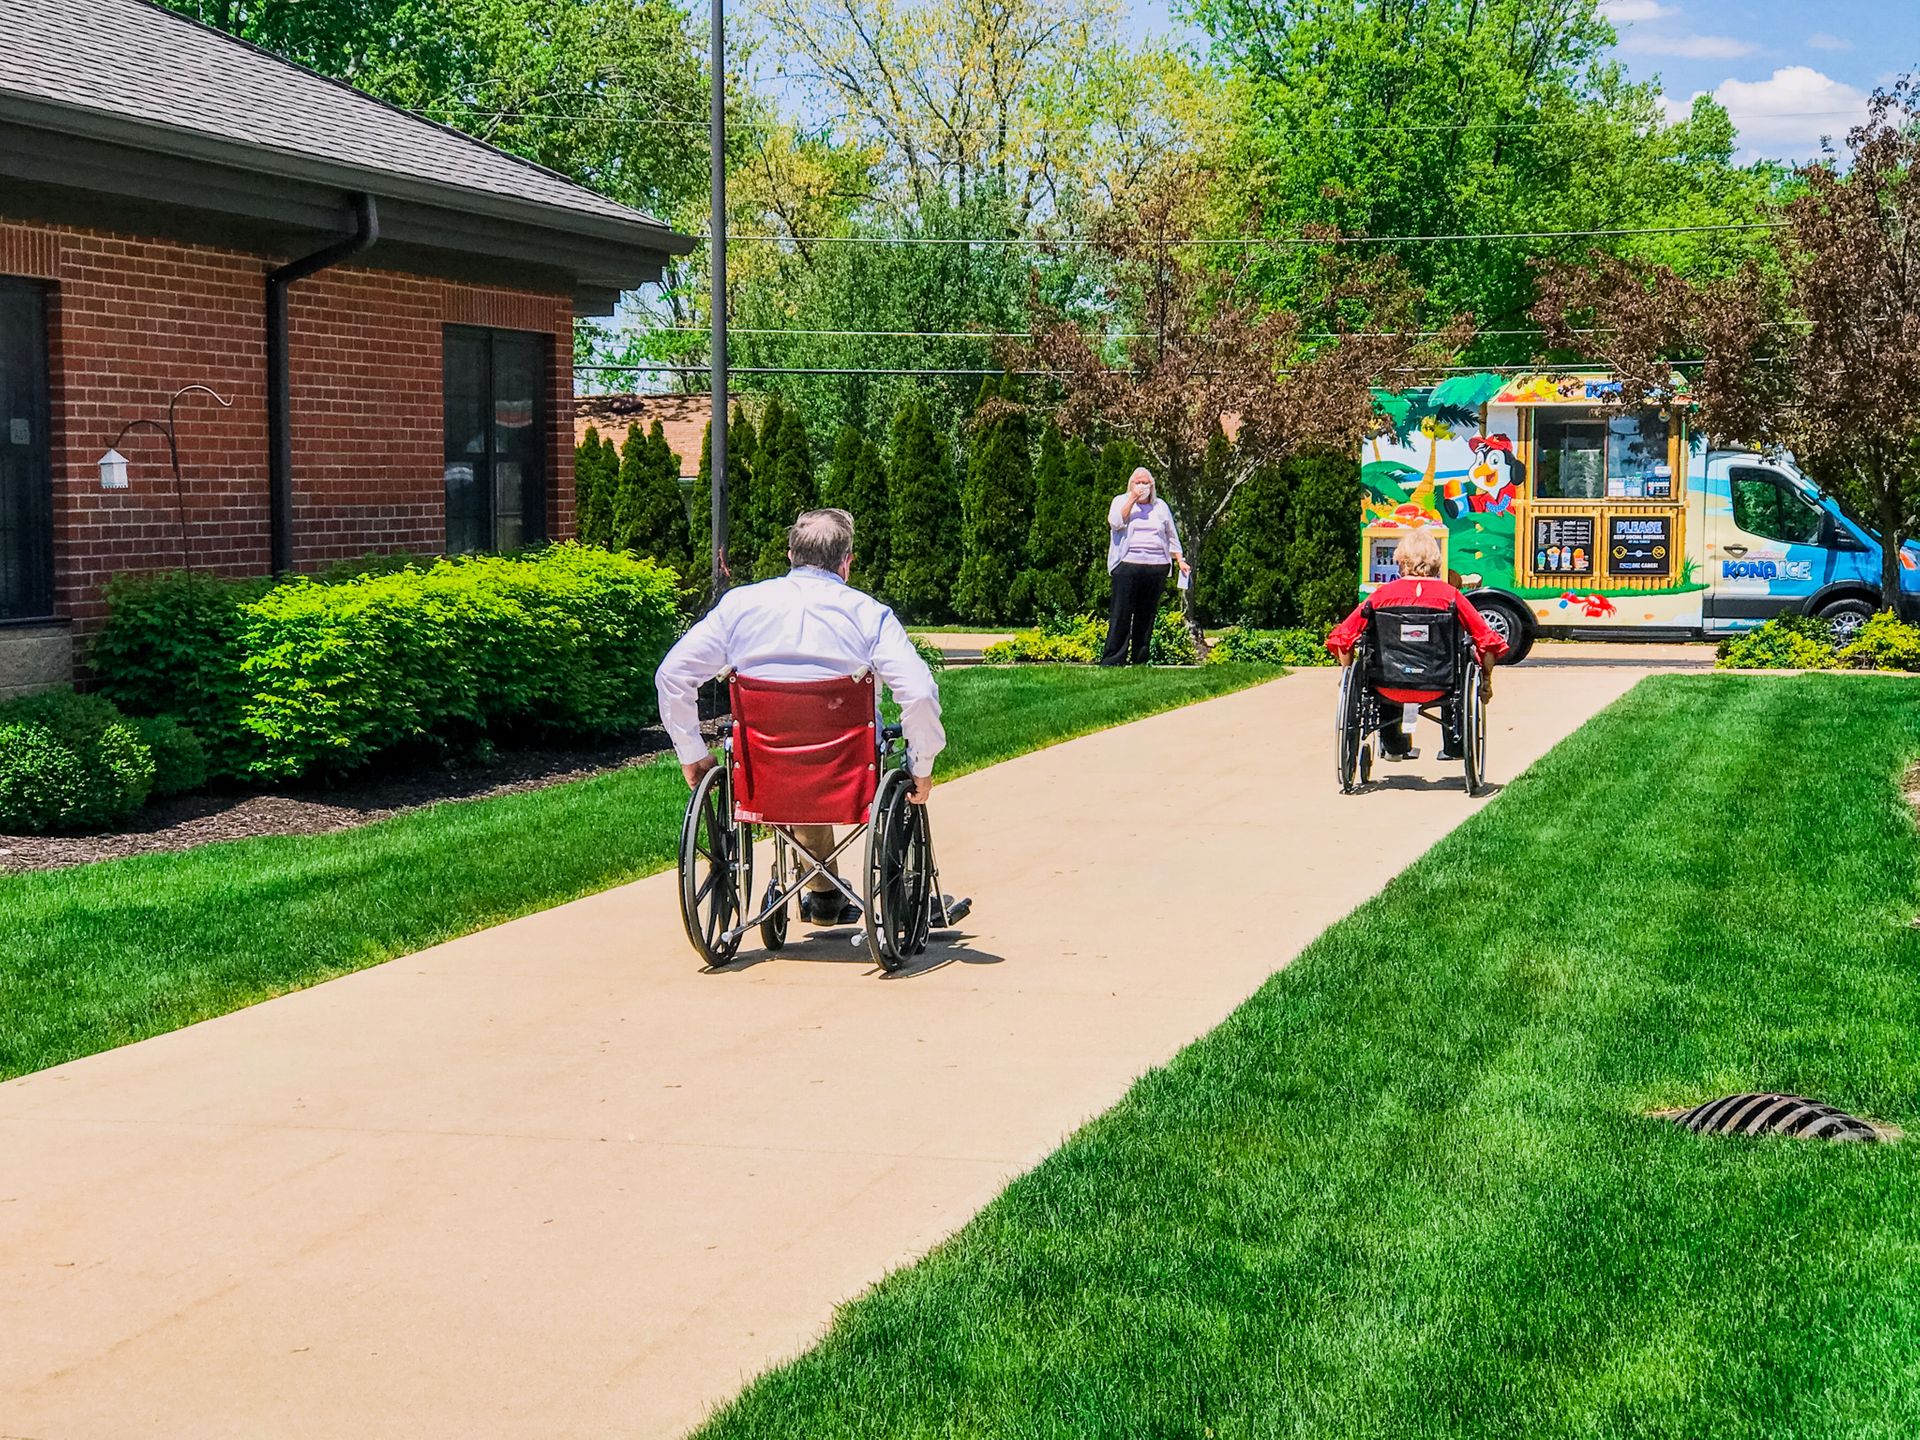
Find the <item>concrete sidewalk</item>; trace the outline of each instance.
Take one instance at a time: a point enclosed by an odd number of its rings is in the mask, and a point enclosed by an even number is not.
[[[662,875],[204,1024],[0,1086],[0,1437],[669,1436],[688,1429],[752,1375],[817,1337],[835,1306],[943,1237],[1140,1074],[1216,1023],[1291,955],[1471,812],[1455,767],[1418,761],[1361,797],[1336,795],[1331,757],[1334,671],[1315,671],[1028,756],[940,788],[933,816],[949,889],[978,897],[966,935],[902,978],[881,978],[839,932],[795,944],[778,960],[702,975],[680,931],[672,875]],[[1669,650],[1583,648],[1501,673],[1489,740],[1492,778],[1507,779],[1659,663],[1694,660]]]

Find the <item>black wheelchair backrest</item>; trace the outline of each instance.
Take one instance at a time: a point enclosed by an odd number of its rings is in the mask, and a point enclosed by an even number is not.
[[[1456,611],[1406,606],[1391,606],[1368,610],[1368,680],[1369,684],[1449,692],[1456,684],[1463,631]]]

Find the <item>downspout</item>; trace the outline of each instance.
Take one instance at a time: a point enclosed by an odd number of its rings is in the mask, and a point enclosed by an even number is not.
[[[353,196],[356,226],[354,234],[269,272],[266,278],[267,405],[269,437],[270,562],[273,574],[283,575],[292,569],[292,453],[289,358],[288,291],[291,284],[372,248],[379,236],[378,210],[373,195],[362,192]]]

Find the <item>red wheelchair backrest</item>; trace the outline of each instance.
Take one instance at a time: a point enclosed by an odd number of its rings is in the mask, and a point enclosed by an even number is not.
[[[776,682],[733,675],[729,683],[733,718],[732,779],[736,820],[774,824],[865,824],[880,776],[876,681],[870,671],[863,676],[829,680]]]

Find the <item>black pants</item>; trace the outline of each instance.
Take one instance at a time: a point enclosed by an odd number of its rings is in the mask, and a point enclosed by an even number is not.
[[[1404,755],[1411,749],[1411,741],[1403,726],[1404,704],[1381,697],[1382,721],[1379,733],[1382,755]],[[1462,753],[1461,719],[1458,696],[1450,696],[1442,701],[1442,724],[1444,749],[1455,755]]]
[[[1169,566],[1122,562],[1112,572],[1112,599],[1109,628],[1100,664],[1107,666],[1148,662],[1155,619],[1168,577]]]

